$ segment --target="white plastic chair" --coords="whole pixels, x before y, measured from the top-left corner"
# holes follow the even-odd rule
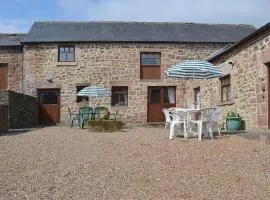
[[[221,114],[221,110],[220,108],[216,108],[216,110],[212,113],[210,122],[209,127],[209,132],[212,139],[213,137],[212,129],[215,125],[216,126],[220,137],[221,133],[220,135],[220,128],[218,120],[219,122],[219,118]]]
[[[201,109],[201,120],[194,120],[190,119],[190,124],[189,128],[190,132],[198,136],[199,141],[201,141],[202,133],[204,133],[204,137],[208,136],[208,133],[213,140],[212,127],[212,125],[215,123],[213,119],[214,119],[213,116],[214,116],[213,113],[218,109],[214,108],[203,108],[205,109]],[[193,130],[195,124],[197,127],[197,131]],[[204,131],[203,132],[204,125],[205,125],[206,130]]]
[[[164,113],[165,119],[165,128],[164,126],[165,129],[169,127],[170,127],[171,121],[172,121],[173,115],[167,108],[163,108],[162,111]]]
[[[195,135],[193,136],[197,136],[199,141],[201,141],[202,135],[203,122],[202,120],[198,120],[192,119],[192,115],[190,115],[189,124],[189,133]],[[197,129],[194,128],[196,127]]]
[[[173,119],[170,126],[170,134],[169,139],[174,139],[172,138],[176,135],[176,131],[178,134],[180,127],[181,129],[181,125],[183,125],[183,127],[184,137],[187,138],[186,129],[186,118],[185,120],[186,113],[179,111],[173,113]]]

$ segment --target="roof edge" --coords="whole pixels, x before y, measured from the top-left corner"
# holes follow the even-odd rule
[[[239,26],[250,27],[255,29],[257,28],[253,25],[249,24],[237,24],[231,23],[233,24],[225,23],[209,23],[191,22],[187,22],[169,21],[127,21],[105,21],[107,20],[101,21],[75,21],[77,20],[71,21],[73,20],[69,21],[70,20],[64,21],[66,20],[60,21],[49,20],[41,21],[38,20],[33,22],[36,23],[83,23],[113,23],[111,24],[118,23],[125,23],[144,24],[186,24],[205,25],[209,25],[232,26]]]
[[[261,35],[261,34],[270,30],[270,21],[263,26],[253,32],[239,41],[235,43],[230,47],[226,49],[225,49],[219,53],[209,57],[206,60],[210,62],[212,62],[218,59],[232,51],[236,49],[250,40],[253,40],[251,39],[256,38],[257,35]]]

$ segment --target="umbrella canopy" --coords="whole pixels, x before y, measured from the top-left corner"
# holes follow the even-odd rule
[[[86,87],[81,90],[77,93],[77,96],[81,96],[94,97],[105,97],[110,96],[110,94],[108,90],[101,86],[90,86]]]
[[[204,60],[187,60],[173,66],[165,71],[165,75],[168,77],[178,78],[191,79],[208,79],[220,77],[222,76],[222,74],[219,68],[218,68],[212,64]]]

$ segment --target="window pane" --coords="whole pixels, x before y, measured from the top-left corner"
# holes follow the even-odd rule
[[[149,59],[145,58],[142,59],[142,64],[145,65],[146,65],[150,64]]]
[[[154,58],[156,58],[160,59],[160,55],[161,54],[157,53],[155,55],[154,53]]]
[[[59,61],[66,61],[66,54],[64,53],[60,53],[59,57]]]
[[[89,97],[87,97],[77,96],[76,98],[76,102],[88,101],[89,99]],[[83,89],[84,88],[88,86],[86,85],[82,86],[77,86],[76,89],[77,93]]]
[[[226,87],[222,87],[222,92],[221,90],[222,94],[222,101],[226,101],[227,99],[227,88]]]
[[[74,61],[73,53],[67,53],[67,61]]]
[[[65,52],[69,52],[69,47],[65,47],[65,51],[64,49]]]
[[[42,100],[42,104],[57,104],[57,97],[58,97],[56,92],[43,92],[41,95],[42,99],[41,102]]]
[[[150,103],[160,103],[161,102],[160,95],[160,89],[153,89],[151,90],[150,99]]]
[[[164,88],[164,103],[169,103],[168,90],[168,88]]]
[[[149,53],[148,56],[149,59],[154,58],[154,54],[153,53]]]
[[[60,49],[60,52],[64,52],[64,48],[62,46]]]
[[[117,105],[122,106],[127,106],[128,104],[128,88],[127,86],[123,86],[117,87],[118,86],[113,86],[112,89],[112,104],[113,106]]]
[[[158,65],[160,65],[160,59],[156,59],[158,58],[154,59],[153,60],[153,64]]]
[[[174,104],[175,102],[175,88],[171,87],[165,87],[164,90],[164,103]]]
[[[143,53],[141,54],[141,58],[147,58],[147,54]]]
[[[227,98],[228,96],[227,100],[231,100],[232,99],[231,94],[231,86],[228,86],[227,89]]]
[[[72,52],[74,52],[74,47],[70,47],[69,51]]]

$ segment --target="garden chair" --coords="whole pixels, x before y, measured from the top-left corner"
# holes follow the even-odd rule
[[[176,111],[178,112],[173,112],[173,116],[170,126],[170,132],[169,139],[174,139],[172,138],[176,135],[178,135],[179,131],[181,128],[182,127],[183,127],[184,137],[187,138],[186,131],[186,113],[181,111]]]
[[[95,120],[99,120],[101,117],[101,112],[102,112],[107,108],[105,107],[96,107],[94,110],[94,118]]]
[[[212,114],[209,126],[209,132],[212,139],[213,136],[212,129],[215,125],[216,126],[220,137],[221,133],[220,135],[220,129],[219,118],[221,114],[221,110],[220,108],[216,108],[216,109]]]
[[[93,108],[91,107],[81,107],[79,110],[79,118],[80,128],[83,128],[85,124],[86,124],[88,120],[93,118]]]
[[[79,114],[77,113],[73,113],[69,107],[68,108],[69,117],[68,121],[69,125],[71,128],[77,124],[78,126],[79,124]]]
[[[173,115],[167,108],[163,108],[162,111],[164,113],[165,119],[165,128],[164,126],[165,129],[169,127],[170,127],[170,125],[172,121]]]
[[[216,108],[205,108],[200,110],[201,114],[201,120],[194,120],[190,119],[189,122],[189,131],[197,136],[198,136],[199,141],[201,141],[202,133],[204,133],[204,137],[210,135],[211,139],[213,139],[212,128],[212,116]],[[197,127],[197,131],[196,132],[195,127]],[[203,128],[206,128],[204,132],[203,129]]]
[[[121,121],[122,120],[121,115],[120,115],[118,110],[117,109],[116,113],[110,113],[110,119],[115,120],[120,120]]]
[[[199,141],[201,141],[202,135],[203,122],[202,120],[198,120],[197,118],[198,112],[194,112],[196,113],[193,113],[193,117],[192,115],[188,116],[191,117],[187,120],[189,121],[188,127],[189,131],[189,134],[193,134],[193,136],[197,136]],[[194,118],[195,116],[195,120]]]

